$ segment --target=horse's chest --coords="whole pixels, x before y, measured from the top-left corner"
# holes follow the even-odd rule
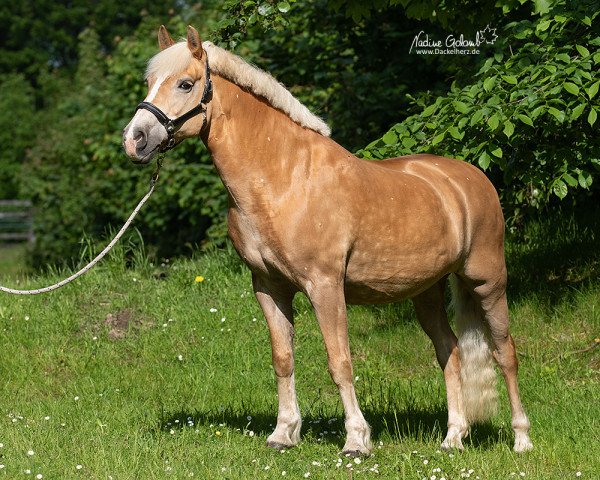
[[[266,234],[260,223],[234,209],[229,211],[228,220],[228,232],[234,246],[239,254],[247,265],[254,271],[258,271],[266,273],[274,267],[280,270],[281,264],[275,250],[270,244]]]

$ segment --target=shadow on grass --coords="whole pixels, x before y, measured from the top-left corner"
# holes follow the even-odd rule
[[[552,216],[543,216],[529,221],[514,233],[507,235],[506,248],[508,275],[508,296],[510,301],[518,301],[533,297],[550,308],[568,298],[574,293],[596,283],[600,277],[600,206],[591,207],[576,210],[556,209]]]
[[[371,424],[373,441],[375,442],[382,438],[389,436],[394,440],[410,439],[430,443],[438,449],[447,432],[447,410],[438,407],[432,410],[418,410],[406,409],[401,411],[382,413],[370,411],[365,412],[365,416]],[[466,448],[476,448],[489,449],[501,442],[507,440],[500,429],[491,422],[473,426],[469,435],[463,442]]]
[[[380,439],[389,438],[395,441],[406,439],[430,443],[434,448],[438,448],[446,433],[447,410],[440,408],[435,408],[429,411],[409,409],[385,413],[369,410],[363,412],[372,429],[372,440],[375,446]],[[226,410],[221,412],[182,411],[167,413],[161,418],[156,427],[150,430],[154,434],[195,427],[199,424],[206,428],[211,426],[216,430],[226,428],[237,431],[241,434],[267,436],[274,430],[276,419],[275,413],[253,412],[249,410],[247,414],[234,413]],[[316,441],[337,446],[342,450],[345,439],[345,431],[342,417],[323,417],[308,415],[303,417],[302,438],[306,441]],[[491,423],[474,426],[468,438],[463,441],[466,448],[474,448],[491,449],[499,443],[509,442],[508,433]]]

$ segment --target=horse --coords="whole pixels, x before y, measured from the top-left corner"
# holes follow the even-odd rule
[[[347,321],[347,304],[377,304],[412,299],[418,321],[432,342],[445,380],[448,411],[447,434],[441,446],[444,450],[461,449],[473,423],[487,420],[495,411],[496,398],[494,358],[504,378],[511,409],[515,452],[523,452],[534,447],[529,437],[530,424],[520,400],[515,345],[509,331],[509,316],[506,294],[507,275],[504,253],[504,220],[497,192],[485,175],[467,162],[427,154],[373,161],[358,158],[331,139],[329,127],[267,73],[208,41],[203,43],[197,31],[189,25],[185,39],[175,44],[164,25],[158,31],[159,52],[149,60],[146,72],[149,93],[123,131],[123,148],[134,163],[148,163],[157,153],[171,149],[185,139],[199,136],[207,147],[228,195],[228,233],[236,250],[252,272],[253,291],[268,323],[278,397],[276,429],[267,438],[267,447],[284,450],[300,442],[301,417],[295,390],[293,297],[303,292],[312,303],[326,348],[329,373],[338,388],[344,408],[346,435],[343,454],[368,455],[372,448],[370,428],[361,411],[355,394]],[[445,284],[451,283],[458,338],[451,327],[445,309]]]

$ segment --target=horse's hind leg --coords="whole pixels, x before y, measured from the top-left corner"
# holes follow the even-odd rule
[[[276,288],[253,275],[253,284],[256,297],[263,311],[269,327],[272,349],[272,362],[277,380],[277,387],[279,404],[276,429],[267,439],[267,446],[278,449],[297,445],[300,439],[301,419],[295,388],[293,340],[294,333],[292,301],[294,293]]]
[[[448,412],[448,430],[447,435],[441,446],[443,450],[458,449],[463,449],[462,440],[468,433],[468,424],[463,410],[461,388],[460,363],[456,337],[449,325],[444,303],[444,292],[446,280],[444,278],[424,292],[412,299],[414,304],[417,317],[422,327],[433,343],[439,364],[443,372],[446,385]]]
[[[504,377],[510,402],[512,417],[512,426],[515,436],[514,451],[519,452],[530,450],[533,446],[529,436],[530,424],[521,403],[517,379],[518,363],[514,341],[509,333],[509,315],[505,290],[505,275],[498,280],[485,282],[473,288],[475,297],[480,303],[485,319],[490,331],[490,335],[494,346],[494,357]]]

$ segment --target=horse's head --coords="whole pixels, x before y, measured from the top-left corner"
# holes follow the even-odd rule
[[[136,163],[148,163],[157,152],[167,150],[186,138],[198,135],[206,122],[206,103],[210,100],[211,87],[208,63],[199,34],[193,27],[188,26],[187,41],[175,43],[164,26],[160,26],[158,40],[161,51],[149,61],[146,73],[149,91],[145,101],[139,104],[135,114],[123,131],[123,145],[128,156]]]

